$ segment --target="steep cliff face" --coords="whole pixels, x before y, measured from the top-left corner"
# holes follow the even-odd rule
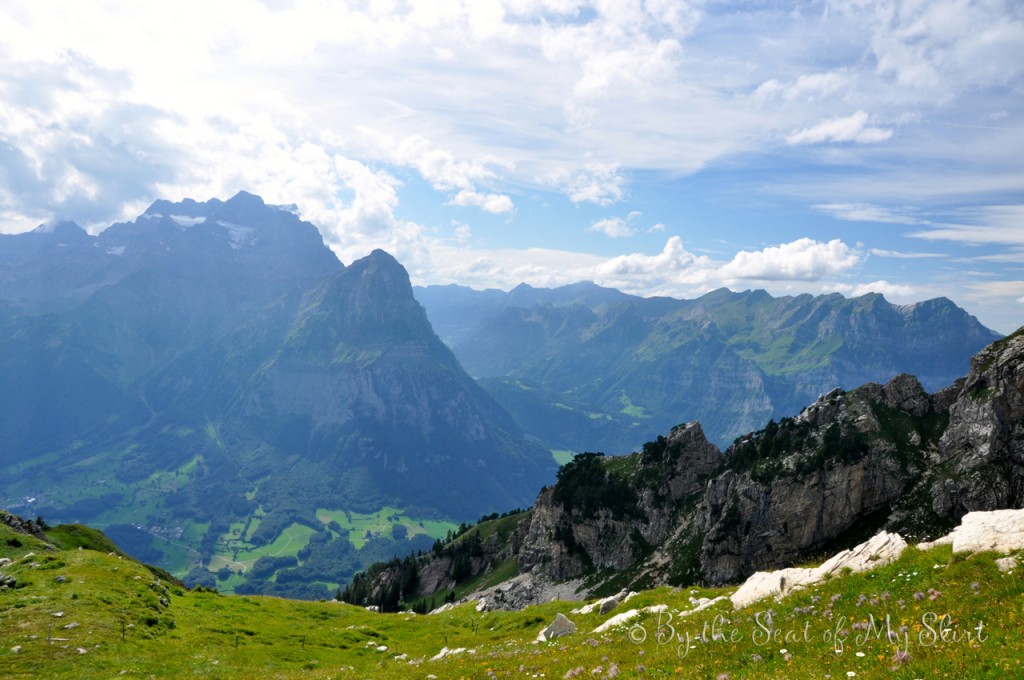
[[[592,569],[622,570],[634,566],[668,538],[679,519],[695,501],[708,478],[721,462],[721,452],[706,439],[700,424],[691,423],[674,428],[668,435],[646,445],[641,453],[608,460],[606,466],[597,458],[580,457],[560,471],[558,484],[541,492],[528,522],[521,528],[522,538],[517,557],[521,571],[538,569],[554,581],[577,577]],[[598,465],[604,474],[597,474]]]
[[[516,547],[507,552],[517,560],[520,575],[501,592],[500,606],[523,606],[553,592],[542,584],[586,576],[589,593],[627,585],[645,586],[702,582],[717,584],[737,581],[758,570],[772,569],[854,545],[882,528],[922,541],[942,534],[968,511],[1024,506],[1024,329],[986,348],[972,360],[970,375],[929,396],[915,377],[901,374],[884,385],[870,383],[852,391],[832,390],[792,418],[785,418],[737,440],[724,454],[706,440],[698,423],[681,426],[630,456],[607,458],[587,453],[561,469],[556,486],[542,490],[530,515],[515,529]]]
[[[972,359],[970,373],[961,384],[955,402],[950,406],[949,424],[939,443],[939,450],[931,461],[946,474],[933,482],[931,490],[932,505],[935,512],[958,519],[970,511],[1024,506],[1024,370],[1021,365],[1024,354],[1024,329],[989,346]]]
[[[915,378],[901,375],[883,387],[871,384],[848,394],[832,392],[794,418],[755,439],[740,441],[726,456],[743,456],[745,447],[769,448],[766,442],[773,442],[781,451],[779,458],[766,457],[744,472],[725,471],[707,486],[700,519],[704,521],[705,536],[701,551],[701,573],[706,581],[717,583],[735,580],[757,570],[790,563],[811,551],[818,550],[859,525],[878,525],[920,473],[924,450],[935,445],[935,432],[928,427],[931,421],[942,418]],[[909,431],[903,447],[886,431],[890,420],[898,418]],[[782,443],[787,436],[799,441],[796,445]]]

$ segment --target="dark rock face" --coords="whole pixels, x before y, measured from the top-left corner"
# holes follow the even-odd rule
[[[539,567],[550,579],[561,580],[577,577],[590,568],[622,570],[634,566],[650,552],[651,547],[664,543],[675,527],[681,501],[699,493],[708,477],[721,462],[721,452],[706,439],[698,422],[675,427],[668,436],[645,448],[644,452],[622,458],[628,470],[621,479],[635,491],[635,512],[602,508],[592,513],[557,500],[556,487],[544,490],[537,499],[530,520],[521,527],[522,537],[517,559],[521,572]]]
[[[886,507],[897,499],[904,485],[897,466],[883,458],[870,457],[856,463],[819,470],[799,479],[783,477],[767,485],[730,472],[715,479],[706,492],[704,515],[708,525],[700,556],[704,580],[713,583],[724,583],[737,580],[755,571],[791,563],[814,547],[820,546],[854,526],[861,518]]]
[[[988,347],[972,359],[970,373],[960,386],[955,402],[950,406],[949,424],[939,443],[939,450],[933,457],[933,464],[950,469],[949,477],[935,480],[931,490],[932,506],[937,513],[958,519],[969,511],[1024,507],[1024,369],[1021,364],[1024,356],[1024,332],[1018,332]]]
[[[46,527],[35,520],[23,518],[0,510],[0,520],[17,532],[23,534],[30,535],[41,540],[47,541],[45,533]]]

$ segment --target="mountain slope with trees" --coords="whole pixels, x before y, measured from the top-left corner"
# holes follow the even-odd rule
[[[0,371],[6,377],[0,384],[0,497],[10,508],[109,527],[129,549],[208,583],[212,569],[226,571],[224,586],[324,597],[366,562],[428,546],[454,522],[529,502],[540,485],[553,479],[556,467],[548,451],[526,439],[512,418],[470,378],[433,331],[401,264],[380,250],[345,267],[324,244],[315,226],[244,191],[228,201],[156,202],[134,222],[114,225],[93,237],[71,223],[45,225],[33,233],[0,237]]]
[[[641,589],[662,585],[724,584],[739,581],[751,574],[825,556],[860,543],[883,528],[917,541],[943,536],[969,511],[1024,507],[1024,329],[990,345],[972,359],[970,373],[947,388],[928,394],[917,379],[904,373],[883,385],[870,383],[850,391],[834,390],[792,416],[741,437],[723,453],[706,439],[698,422],[679,426],[627,456],[582,455],[560,469],[556,485],[543,489],[531,509],[506,520],[502,533],[493,531],[493,522],[483,522],[414,563],[377,564],[358,576],[342,597],[353,603],[377,603],[412,568],[420,575],[405,601],[439,600],[454,592],[483,599],[490,607],[517,608],[559,596],[611,595],[621,588]],[[455,556],[470,554],[469,569],[455,573]]]
[[[878,293],[850,299],[837,295],[773,297],[763,291],[731,292],[722,288],[692,300],[635,297],[588,283],[553,289],[536,289],[523,285],[506,294],[447,286],[419,288],[416,294],[464,367],[537,439],[553,449],[630,451],[682,420],[700,420],[710,439],[721,447],[772,418],[779,419],[834,388],[850,389],[867,382],[885,382],[898,373],[913,373],[929,391],[943,388],[965,372],[970,356],[1000,337],[944,297],[904,306],[890,304]]]

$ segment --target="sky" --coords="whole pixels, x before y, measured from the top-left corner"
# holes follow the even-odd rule
[[[455,0],[434,2],[291,0],[152,0],[0,0],[0,233],[21,233],[53,219],[72,219],[94,233],[116,221],[133,219],[155,200],[226,198],[245,189],[275,204],[294,204],[346,264],[382,247],[404,263],[414,283],[509,289],[522,282],[544,287],[589,280],[636,294],[692,297],[723,286],[737,291],[762,288],[774,295],[878,292],[900,305],[945,295],[995,330],[1009,334],[1024,322],[1024,4],[1017,0],[825,0],[816,2],[624,0]]]

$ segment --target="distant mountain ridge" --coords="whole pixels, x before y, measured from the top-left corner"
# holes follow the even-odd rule
[[[133,222],[116,224],[93,237],[71,223],[56,223],[34,232],[0,239],[0,459],[2,504],[58,520],[113,524],[118,541],[152,561],[201,576],[217,564],[228,566],[235,587],[322,597],[367,560],[430,545],[439,529],[424,528],[426,521],[466,519],[528,502],[539,486],[553,479],[556,466],[547,450],[526,440],[512,418],[466,374],[450,351],[435,335],[402,267],[393,257],[379,250],[345,267],[325,245],[316,227],[285,210],[244,191],[229,200],[156,202]],[[340,517],[381,512],[392,508],[376,522],[384,527],[355,538]],[[288,546],[290,562],[254,564],[279,537]],[[314,590],[281,590],[287,583],[318,584]]]
[[[732,292],[722,288],[695,299],[640,298],[588,283],[553,289],[535,289],[523,285],[505,294],[447,286],[419,288],[415,292],[465,368],[516,417],[527,432],[550,447],[626,452],[682,419],[700,420],[712,441],[724,445],[739,435],[794,410],[835,387],[851,388],[866,382],[884,382],[900,372],[914,373],[929,390],[945,387],[965,371],[970,356],[1000,336],[943,297],[905,306],[889,304],[879,293],[848,299],[838,294],[773,297],[764,291]]]

